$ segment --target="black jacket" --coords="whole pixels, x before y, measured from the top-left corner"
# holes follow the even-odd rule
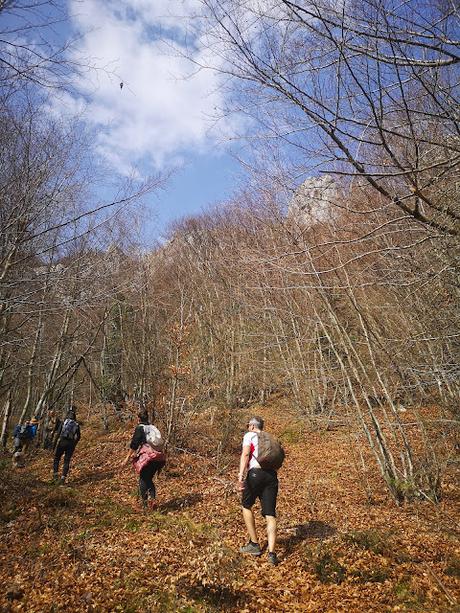
[[[62,437],[62,431],[65,420],[60,423],[57,433],[58,431],[59,441],[59,445],[64,446],[68,446],[72,445],[76,446],[79,441],[81,437],[81,432],[79,423],[77,421],[77,429],[75,434],[75,438],[73,440]]]
[[[131,441],[130,445],[130,449],[137,450],[141,446],[146,443],[146,438],[144,429],[143,424],[139,424],[135,429]]]

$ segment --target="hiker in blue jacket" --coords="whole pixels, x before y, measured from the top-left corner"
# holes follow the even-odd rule
[[[37,435],[39,427],[39,420],[35,417],[30,420],[30,421],[28,433],[29,434],[28,439],[28,446],[32,447],[36,445]]]
[[[38,425],[38,421],[35,419],[31,420],[27,420],[22,428],[20,432],[19,437],[21,444],[22,451],[25,453],[28,451],[36,434]]]
[[[71,406],[64,421],[60,427],[58,443],[55,452],[53,468],[53,477],[55,481],[60,481],[61,485],[65,482],[70,468],[70,461],[81,436],[80,426],[76,419],[76,411],[75,407]],[[63,470],[62,475],[59,479],[59,465],[62,455],[64,455]]]

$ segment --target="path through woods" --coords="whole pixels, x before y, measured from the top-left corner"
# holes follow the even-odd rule
[[[196,425],[194,454],[176,452],[158,481],[159,510],[143,515],[136,504],[136,477],[131,468],[119,469],[133,428],[103,433],[98,424],[84,424],[82,441],[77,448],[68,486],[58,487],[50,483],[52,459],[41,450],[26,471],[11,472],[8,456],[3,458],[1,494],[0,607],[1,611],[174,611],[183,612],[206,611],[459,611],[460,561],[458,522],[459,491],[453,464],[444,487],[445,499],[437,506],[423,501],[397,509],[380,483],[367,451],[363,458],[369,467],[363,472],[355,434],[340,426],[331,431],[309,430],[283,407],[275,404],[267,409],[254,408],[266,417],[267,427],[283,439],[288,456],[280,475],[279,522],[279,567],[268,566],[265,553],[260,559],[241,557],[237,548],[246,541],[238,500],[232,485],[237,471],[239,436],[235,437],[233,454],[220,458],[217,468],[210,419]],[[266,543],[262,518],[257,514],[262,544]],[[204,457],[206,440],[210,456]],[[241,414],[241,425],[248,416]]]

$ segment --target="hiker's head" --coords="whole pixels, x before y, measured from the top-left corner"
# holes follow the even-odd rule
[[[76,407],[73,405],[71,405],[68,410],[67,415],[67,419],[71,419],[75,420],[76,418]]]
[[[148,413],[144,410],[140,410],[142,411],[139,411],[137,416],[138,416],[139,423],[144,424],[149,424],[149,420]]]
[[[258,416],[254,416],[249,420],[248,425],[248,429],[251,429],[251,426],[259,430],[263,430],[264,426],[264,421],[262,417]]]

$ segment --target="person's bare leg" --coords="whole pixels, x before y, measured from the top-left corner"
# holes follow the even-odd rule
[[[242,509],[243,513],[243,516],[248,533],[249,533],[250,539],[253,543],[258,543],[257,535],[256,531],[254,515],[251,509],[247,509],[243,507]]]
[[[270,552],[275,552],[277,526],[275,517],[267,515],[266,518],[267,528],[268,550]]]

